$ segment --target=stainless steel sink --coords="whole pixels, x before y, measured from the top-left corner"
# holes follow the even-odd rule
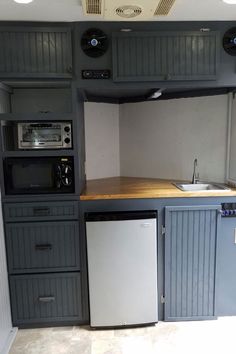
[[[193,191],[193,192],[197,191],[201,192],[206,191],[227,191],[231,190],[231,189],[224,185],[212,183],[198,183],[194,184],[188,183],[173,183],[176,187],[183,191]]]

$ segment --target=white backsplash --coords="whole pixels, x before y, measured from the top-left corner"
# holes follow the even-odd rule
[[[194,158],[198,158],[198,165],[197,169],[201,179],[220,182],[224,182],[225,178],[226,164],[227,132],[227,95],[159,101],[122,105],[120,115],[120,147],[121,175],[173,179],[191,179],[193,171],[193,162]]]
[[[86,154],[88,179],[118,176],[125,176],[159,178],[183,180],[192,178],[193,164],[194,157],[198,159],[198,170],[201,179],[219,182],[224,182],[226,165],[227,131],[227,95],[167,100],[117,105],[94,103],[85,103]]]

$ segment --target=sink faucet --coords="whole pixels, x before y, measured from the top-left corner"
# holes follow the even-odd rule
[[[193,175],[192,180],[192,184],[196,184],[198,182],[199,178],[199,174],[196,173],[196,169],[198,162],[196,158],[195,157],[194,162]]]

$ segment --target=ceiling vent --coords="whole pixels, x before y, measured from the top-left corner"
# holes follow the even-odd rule
[[[96,15],[110,21],[133,20],[143,21],[144,20],[153,20],[157,16],[167,16],[172,7],[176,0],[82,0],[82,4],[85,15],[91,16],[92,15]]]
[[[124,5],[126,6],[121,6],[117,8],[116,9],[116,14],[119,16],[123,18],[127,18],[128,19],[136,17],[142,14],[142,8],[140,6],[128,5]]]
[[[176,0],[161,0],[158,5],[155,11],[154,15],[157,16],[166,16],[168,15]]]
[[[84,11],[86,15],[102,15],[102,4],[103,0],[83,0],[82,3]]]

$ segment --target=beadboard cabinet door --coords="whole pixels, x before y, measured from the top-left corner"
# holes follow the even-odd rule
[[[0,32],[0,77],[7,77],[18,78],[22,77],[27,78],[70,78],[72,75],[72,58],[71,37],[71,33],[70,29],[63,27],[60,28],[56,27],[47,28],[43,27],[23,27],[1,27]]]
[[[220,46],[219,36],[218,32],[209,32],[205,33],[192,31],[190,32],[151,32],[147,32],[113,33],[112,45],[113,47],[113,80],[122,82],[137,81],[149,81],[204,80],[216,80],[218,71]]]
[[[219,205],[211,206],[166,207],[165,214],[166,229],[165,242],[165,320],[170,321],[211,319],[215,317],[215,292],[216,270],[216,258],[217,236],[221,218]]]
[[[218,242],[218,250],[217,267],[218,281],[216,291],[217,291],[216,308],[216,312],[218,316],[236,316],[236,283],[235,279],[236,269],[236,217],[223,217],[221,225],[221,233]]]

